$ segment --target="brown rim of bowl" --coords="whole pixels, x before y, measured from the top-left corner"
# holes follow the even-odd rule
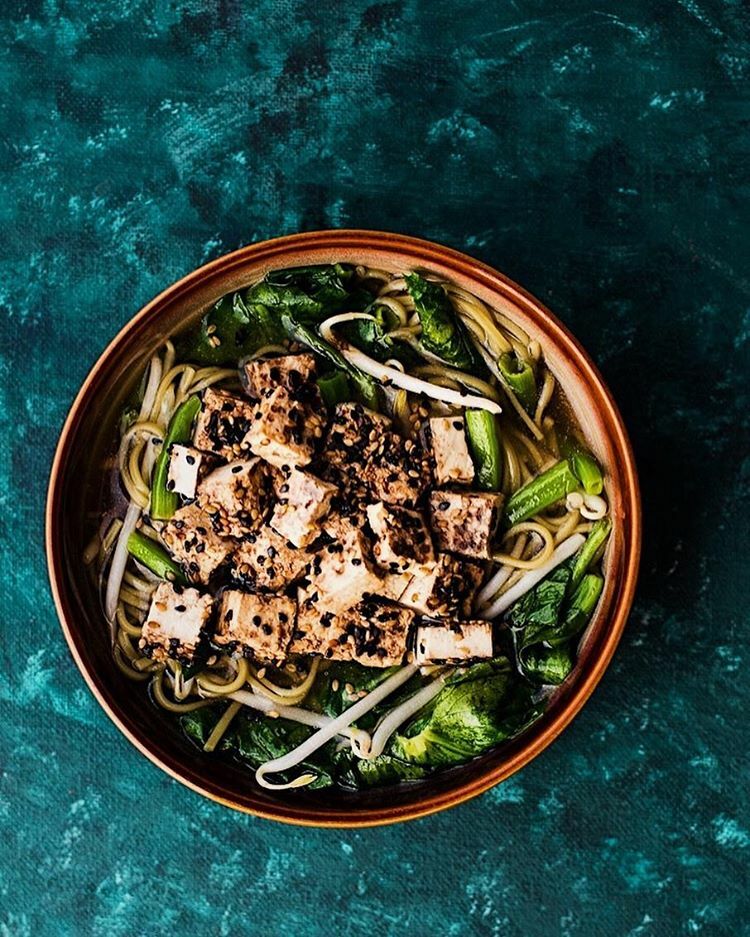
[[[641,547],[640,493],[633,453],[620,413],[596,366],[572,334],[543,304],[498,271],[453,249],[410,236],[365,230],[336,229],[290,235],[253,244],[221,257],[186,275],[144,306],[114,337],[88,374],[73,403],[63,427],[51,469],[46,508],[46,555],[51,588],[61,626],[73,657],[94,696],[118,728],[141,753],[176,780],[215,801],[250,814],[291,824],[322,827],[363,827],[389,824],[422,817],[457,805],[475,797],[508,778],[542,752],[576,716],[604,674],[621,636],[634,598]],[[601,421],[606,427],[624,484],[621,492],[623,537],[622,572],[615,601],[597,656],[544,729],[515,751],[499,763],[477,771],[477,775],[453,788],[426,795],[413,803],[357,810],[345,809],[319,816],[313,806],[284,804],[275,810],[236,801],[218,784],[207,785],[187,778],[185,765],[167,762],[125,723],[116,700],[85,664],[80,651],[81,634],[70,623],[75,620],[68,603],[70,596],[63,592],[63,571],[59,545],[61,528],[61,470],[70,454],[70,441],[86,403],[105,378],[112,358],[127,345],[134,331],[158,316],[162,307],[195,289],[199,284],[252,262],[260,266],[283,265],[286,257],[303,249],[320,249],[355,254],[359,251],[397,251],[413,260],[415,267],[434,263],[505,297],[540,327],[567,359],[573,362],[588,391],[595,399]]]

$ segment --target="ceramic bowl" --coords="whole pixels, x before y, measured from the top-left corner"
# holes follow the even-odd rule
[[[246,812],[284,822],[321,826],[360,826],[392,823],[441,811],[478,795],[509,777],[542,752],[580,711],[609,664],[626,622],[635,587],[640,546],[640,501],[633,455],[620,414],[597,369],[579,343],[543,305],[503,275],[466,255],[430,242],[394,234],[354,230],[335,230],[294,235],[248,246],[216,260],[189,274],[146,305],[114,338],[89,373],[70,410],[55,455],[48,492],[46,538],[49,575],[59,617],[70,650],[87,683],[107,714],[140,752],[180,782],[211,799]],[[113,442],[117,416],[144,369],[147,359],[167,337],[191,325],[219,296],[259,279],[270,269],[335,261],[359,263],[394,271],[424,268],[461,285],[491,306],[506,313],[542,343],[548,365],[561,384],[595,454],[606,469],[608,494],[614,525],[606,557],[606,587],[596,615],[584,637],[575,671],[554,698],[545,715],[518,739],[468,763],[442,772],[431,779],[392,788],[362,792],[331,791],[270,793],[257,787],[247,768],[197,751],[181,734],[172,716],[149,703],[143,686],[129,682],[115,666],[97,592],[83,568],[81,559],[102,494],[102,463]]]

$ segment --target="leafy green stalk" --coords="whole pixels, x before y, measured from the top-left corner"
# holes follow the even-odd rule
[[[150,538],[137,531],[133,531],[128,538],[127,547],[129,553],[137,560],[162,579],[182,585],[189,585],[188,581],[179,565],[175,563],[164,548]]]
[[[507,353],[500,356],[498,363],[498,368],[505,382],[515,395],[527,413],[533,414],[537,404],[538,394],[535,375],[530,363],[522,361],[513,353]]]
[[[484,410],[467,410],[465,416],[468,440],[476,471],[476,484],[481,490],[495,491],[499,490],[502,478],[502,450],[500,441],[498,424],[496,416]]]
[[[530,481],[511,496],[506,504],[504,518],[508,527],[525,520],[561,500],[569,493],[580,489],[580,481],[571,469],[568,460],[562,460]]]
[[[608,538],[612,528],[612,524],[610,518],[602,518],[594,523],[584,544],[575,556],[571,580],[573,587],[579,583]]]
[[[152,518],[159,520],[166,520],[172,517],[177,508],[177,495],[167,489],[167,480],[171,445],[189,440],[191,433],[192,424],[201,406],[200,399],[196,396],[190,396],[177,409],[170,420],[160,452],[155,465],[151,492],[150,513]]]
[[[572,593],[566,607],[562,624],[554,643],[562,642],[567,637],[573,637],[582,631],[590,619],[602,593],[604,581],[600,575],[594,574],[586,574]]]
[[[336,370],[329,374],[323,375],[317,379],[317,384],[326,405],[332,407],[341,402],[345,402],[351,399],[351,392],[348,378],[345,372],[341,370]]]
[[[539,642],[557,643],[562,613],[571,578],[572,562],[568,561],[556,567],[549,575],[530,590],[511,607],[507,616],[507,621],[514,630],[520,632],[521,636],[517,643],[519,651]]]
[[[587,452],[581,449],[577,449],[570,454],[569,459],[572,471],[581,483],[586,493],[590,495],[599,495],[603,489],[603,477],[601,469],[596,460]]]
[[[359,399],[368,407],[375,410],[379,409],[379,389],[376,381],[349,363],[339,351],[327,342],[310,326],[299,322],[289,315],[284,314],[280,319],[287,335],[294,340],[306,345],[318,355],[331,363],[337,368],[346,372],[356,389]]]
[[[427,280],[418,274],[414,273],[405,276],[408,291],[414,302],[421,326],[421,342],[425,349],[438,357],[452,367],[475,374],[483,372],[483,365],[473,347],[464,327],[455,313],[449,298],[442,285]]]

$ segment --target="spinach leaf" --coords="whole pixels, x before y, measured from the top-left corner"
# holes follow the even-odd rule
[[[394,315],[387,307],[376,305],[367,311],[375,317],[371,320],[359,319],[344,323],[339,328],[340,334],[350,343],[376,360],[382,363],[389,359],[397,359],[407,367],[423,363],[419,355],[406,343],[390,338],[387,332],[393,329],[396,324]]]
[[[205,707],[181,715],[179,721],[182,729],[189,739],[202,749],[221,716],[224,708],[220,704],[215,706]],[[231,747],[231,742],[225,734],[218,747],[219,751]]]
[[[223,296],[202,318],[199,327],[186,335],[178,344],[180,358],[192,362],[205,365],[229,365],[236,366],[239,359],[268,344],[278,344],[284,340],[285,334],[278,316],[266,306],[259,303],[247,303],[239,291]]]
[[[572,670],[575,662],[574,651],[570,643],[552,647],[539,644],[527,648],[523,656],[523,671],[526,678],[535,683],[546,685],[557,686],[561,684]]]
[[[519,630],[523,629],[523,636],[520,645],[521,649],[540,642],[554,643],[558,636],[562,610],[572,573],[572,564],[570,560],[555,568],[550,574],[522,597],[511,607],[507,619],[512,628]]]
[[[333,264],[284,269],[272,271],[259,283],[244,292],[249,304],[260,303],[279,313],[283,312],[309,322],[320,322],[325,318],[350,306],[354,268],[349,265]],[[358,303],[363,301],[358,294]]]
[[[394,673],[399,668],[374,668],[366,667],[354,662],[337,661],[332,663],[317,677],[316,682],[306,700],[305,706],[334,717],[339,715],[356,702],[351,696],[362,691],[369,692]],[[389,697],[390,708],[393,704],[393,698]]]
[[[603,587],[603,578],[596,574],[586,574],[576,586],[574,576],[577,564],[577,555],[558,567],[517,602],[508,612],[508,620],[514,633],[518,666],[525,677],[531,681],[559,685],[572,669],[575,659],[574,638],[584,630],[596,606]]]
[[[244,717],[240,719],[234,731],[230,745],[234,750],[238,759],[255,769],[266,761],[280,757],[295,748],[307,739],[315,730],[310,727],[284,719],[272,719],[262,717]],[[307,789],[317,789],[331,786],[334,782],[330,761],[332,747],[330,743],[315,754],[315,759],[302,762],[290,772],[290,776],[297,776],[305,771],[315,774],[317,779],[307,786]]]
[[[464,327],[454,311],[449,298],[441,285],[427,280],[417,274],[410,274],[405,277],[408,290],[414,302],[422,328],[421,341],[425,349],[440,358],[448,365],[475,374],[481,374],[484,370],[482,362],[474,348]]]
[[[541,713],[541,705],[533,701],[531,688],[517,679],[507,658],[499,658],[490,662],[482,662],[460,671],[451,678],[435,699],[402,730],[393,739],[388,753],[404,761],[433,766],[460,763],[519,733]]]

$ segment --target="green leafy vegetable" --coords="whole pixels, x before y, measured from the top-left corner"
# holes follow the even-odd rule
[[[509,610],[507,620],[512,628],[524,631],[519,646],[520,650],[540,642],[556,643],[560,625],[562,610],[572,575],[572,562],[569,561],[558,566],[545,578],[518,600]]]
[[[317,379],[317,384],[326,405],[332,407],[341,402],[345,402],[351,400],[351,392],[348,378],[345,372],[340,370],[335,370],[329,374],[323,375]]]
[[[301,321],[320,322],[325,318],[350,306],[351,293],[350,289],[354,274],[353,266],[341,264],[333,264],[284,269],[271,272],[259,283],[244,292],[248,304],[260,303],[279,314],[286,313]]]
[[[590,495],[599,495],[603,489],[603,475],[600,467],[594,458],[586,451],[578,449],[569,456],[569,461],[573,472],[581,483],[586,493]]]
[[[507,353],[500,356],[498,363],[499,370],[509,388],[511,389],[526,412],[532,415],[535,410],[538,398],[536,379],[533,369],[529,363],[522,361],[513,353]]]
[[[222,709],[220,705],[197,709],[182,715],[179,720],[182,728],[185,733],[198,747],[202,749],[222,715]],[[231,736],[225,735],[219,743],[218,750],[225,750],[231,748]]]
[[[504,518],[506,525],[510,527],[525,520],[561,500],[569,493],[580,489],[580,481],[572,471],[568,460],[562,460],[530,481],[511,496],[506,504]]]
[[[422,327],[421,342],[425,349],[440,358],[452,367],[475,374],[483,372],[483,364],[474,349],[464,327],[454,311],[448,295],[440,284],[431,282],[415,273],[405,276],[407,287],[412,298]]]
[[[374,319],[358,319],[343,323],[339,327],[340,335],[357,348],[381,363],[394,358],[408,367],[424,362],[422,358],[406,343],[392,339],[387,333],[396,326],[395,317],[388,307],[376,305],[367,311]]]
[[[455,674],[430,704],[393,738],[389,754],[403,761],[424,765],[437,766],[460,763],[519,733],[541,713],[541,705],[533,701],[531,688],[517,680],[507,659],[499,658],[493,661],[473,665]]]
[[[325,341],[317,332],[315,328],[299,322],[289,315],[284,314],[281,318],[282,324],[287,335],[294,340],[307,346],[321,357],[328,361],[337,368],[346,372],[354,386],[361,402],[370,408],[375,410],[379,409],[380,400],[378,383],[373,379],[349,363],[338,350]]]
[[[515,634],[517,659],[522,672],[528,680],[556,685],[562,682],[573,667],[575,656],[573,641],[585,628],[595,608],[602,591],[603,578],[595,574],[585,574],[577,586],[572,582],[576,561],[575,557],[559,566],[510,608],[507,619]]]
[[[536,645],[528,648],[524,655],[523,666],[523,672],[527,679],[535,683],[554,686],[562,684],[573,668],[575,661],[573,652],[570,643],[555,647],[549,647],[542,645]]]
[[[240,291],[223,296],[203,317],[197,330],[188,334],[179,344],[180,357],[185,360],[205,365],[226,365],[235,366],[241,358],[256,351],[263,346],[282,342],[285,336],[276,312],[259,303],[247,303]]]
[[[127,547],[129,553],[136,559],[160,578],[183,585],[189,584],[179,565],[174,562],[165,549],[156,542],[138,531],[133,531],[128,538]]]
[[[465,416],[469,444],[476,471],[476,485],[483,490],[496,491],[500,488],[502,477],[502,452],[497,419],[495,415],[483,410],[467,410]]]
[[[154,470],[151,493],[150,508],[151,517],[158,520],[166,520],[172,517],[177,508],[177,495],[167,489],[167,480],[171,446],[175,443],[185,442],[190,438],[193,420],[202,406],[198,396],[190,396],[177,409],[170,420]]]
[[[576,586],[581,580],[608,538],[612,528],[612,524],[610,518],[604,518],[595,522],[590,531],[584,544],[575,556],[571,580],[572,586]]]

